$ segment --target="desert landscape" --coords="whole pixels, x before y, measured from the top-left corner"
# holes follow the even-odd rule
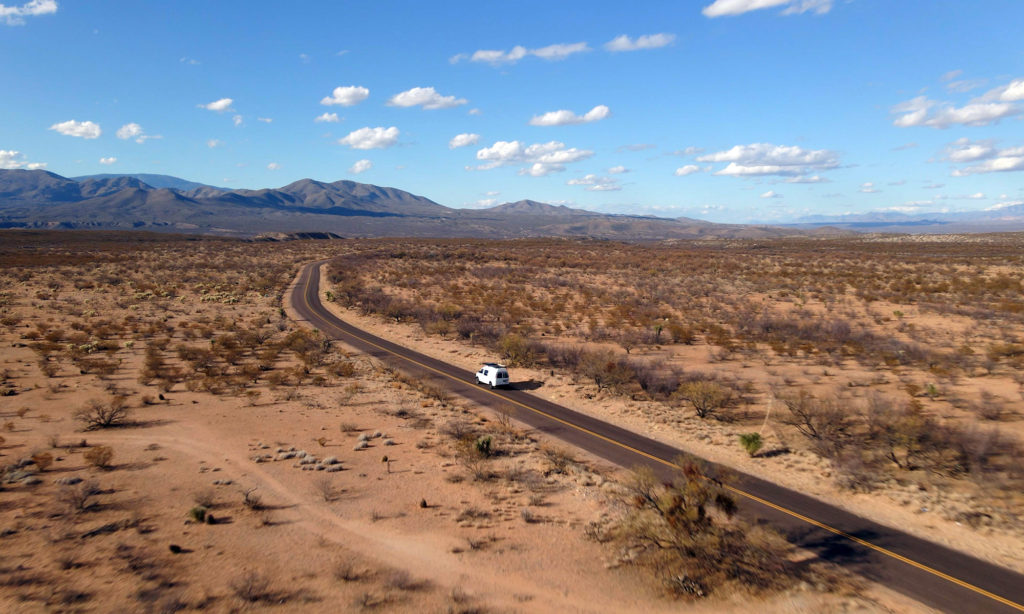
[[[0,0],[0,57],[4,57],[0,120],[0,613],[322,612],[983,613],[1024,613],[1024,141],[1023,2],[904,3],[861,0],[710,0],[645,4],[551,2],[175,3]]]
[[[760,557],[763,573],[741,577],[691,571],[689,585],[664,573],[676,563],[663,552],[638,546],[653,516],[632,502],[637,492],[655,493],[661,487],[535,435],[504,416],[491,414],[328,341],[289,319],[280,300],[300,263],[341,254],[342,259],[391,245],[330,241],[256,242],[115,233],[6,232],[2,242],[3,424],[1,514],[4,553],[0,597],[6,611],[360,611],[678,611],[714,612],[747,611],[753,602],[766,611],[913,612],[925,610],[901,595],[813,561],[760,529],[742,534],[726,514],[711,509],[720,545],[732,539]],[[654,402],[630,399],[567,374],[560,385],[549,379],[537,392],[573,395],[581,407],[631,424],[663,420]],[[474,363],[489,350],[347,310],[344,314],[458,362]],[[708,420],[708,436],[731,442],[717,447],[728,458],[737,423]],[[496,243],[488,247],[529,252],[543,246]],[[794,477],[811,458],[795,450]],[[975,532],[1012,536],[998,523]],[[680,425],[693,412],[679,408]]]
[[[375,313],[377,330],[428,353],[450,351],[450,345],[485,347],[462,362],[467,368],[496,353],[518,368],[519,377],[542,383],[535,393],[656,437],[704,457],[786,485],[1014,569],[1021,569],[1021,443],[1024,382],[1021,377],[1021,234],[994,235],[892,236],[642,245],[595,241],[369,243],[333,261],[329,299],[347,307],[346,319]]]

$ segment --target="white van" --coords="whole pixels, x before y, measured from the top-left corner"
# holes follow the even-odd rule
[[[509,383],[509,376],[506,366],[495,363],[484,363],[483,367],[475,374],[477,384],[488,384],[492,389],[498,386],[507,386]]]

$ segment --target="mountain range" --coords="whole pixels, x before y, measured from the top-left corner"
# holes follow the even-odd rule
[[[631,240],[713,238],[756,238],[833,233],[832,229],[798,229],[759,225],[716,224],[695,219],[605,214],[525,200],[484,209],[454,209],[406,191],[343,180],[329,183],[306,178],[279,188],[254,190],[219,188],[164,175],[100,175],[66,178],[46,170],[0,170],[0,228],[129,229],[250,236],[266,233],[329,232],[348,237],[410,236],[425,237],[470,237],[493,238],[567,236]]]
[[[881,211],[833,216],[815,215],[802,217],[795,226],[812,227],[823,225],[859,231],[928,233],[943,232],[987,232],[1024,230],[1024,201],[1011,201],[980,211],[955,212],[941,211],[922,211],[911,214],[895,211]]]

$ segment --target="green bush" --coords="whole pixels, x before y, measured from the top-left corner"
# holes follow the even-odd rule
[[[752,458],[763,448],[763,441],[759,432],[739,434],[739,440],[741,445]]]
[[[197,523],[205,523],[209,509],[204,506],[198,505],[191,508],[188,512],[188,517],[193,521]]]
[[[493,453],[492,444],[493,446],[493,438],[489,435],[479,437],[476,441],[474,445],[477,452],[484,457],[490,457]]]

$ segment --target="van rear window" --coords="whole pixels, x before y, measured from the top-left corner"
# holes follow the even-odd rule
[[[500,371],[497,373],[497,377],[502,378],[508,378],[508,373],[504,371]]]

